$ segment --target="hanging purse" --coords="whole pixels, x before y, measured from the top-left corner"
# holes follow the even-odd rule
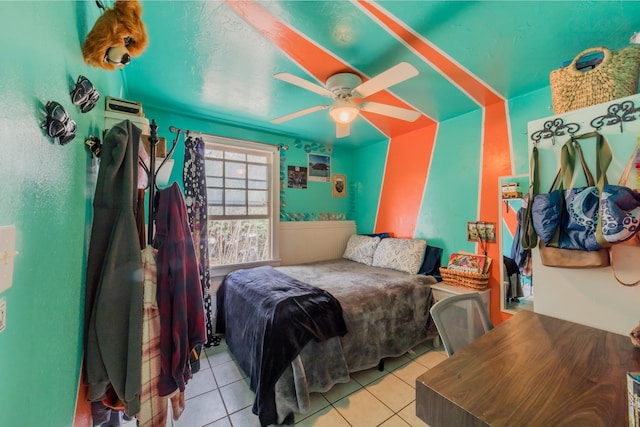
[[[593,251],[602,248],[596,238],[596,232],[599,209],[598,189],[591,173],[584,160],[578,139],[589,137],[593,134],[586,134],[577,137],[573,137],[562,146],[561,153],[561,167],[548,193],[536,195],[533,202],[532,213],[533,225],[541,241],[547,246],[567,249]],[[583,187],[571,187],[574,177],[574,166],[577,153],[587,185]]]
[[[531,204],[531,221],[534,229],[540,240],[539,247],[542,265],[553,267],[580,268],[589,268],[609,266],[609,252],[599,245],[595,237],[599,205],[597,189],[593,177],[584,160],[578,139],[593,137],[594,133],[573,137],[564,144],[561,150],[561,166],[548,193],[535,195]],[[573,179],[576,154],[579,159],[587,183],[587,187],[569,188]],[[534,178],[539,174],[537,156],[532,156],[532,168]]]
[[[640,233],[636,233],[634,236],[622,243],[611,246],[609,250],[611,266],[615,279],[621,284],[627,286],[634,286],[640,283],[640,267],[637,260],[640,259]],[[639,142],[630,159],[619,181],[619,185],[624,186],[626,185],[631,168],[635,167],[640,175],[640,157],[640,142]],[[636,187],[640,182],[640,177],[636,177]],[[635,329],[640,331],[640,326]],[[637,337],[640,338],[640,333]],[[640,340],[638,345],[640,347]]]
[[[597,184],[600,201],[600,206],[596,231],[596,238],[599,244],[604,247],[627,241],[636,235],[640,229],[640,194],[625,186],[628,175],[629,166],[624,172],[618,185],[611,185],[607,183],[607,170],[612,160],[612,154],[610,146],[604,136],[598,134],[597,145]]]

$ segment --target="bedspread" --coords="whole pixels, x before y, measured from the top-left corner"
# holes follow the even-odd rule
[[[350,373],[374,367],[384,358],[400,356],[426,339],[430,320],[429,310],[432,303],[431,285],[437,282],[433,276],[413,275],[393,270],[369,266],[345,259],[339,259],[277,268],[282,272],[301,281],[323,289],[331,293],[341,304],[346,325],[349,332],[343,337],[330,339],[322,343],[310,342],[283,374],[276,385],[278,416],[281,423],[290,412],[304,413],[309,410],[309,392],[325,392],[337,383],[348,382]]]
[[[238,270],[227,275],[217,293],[218,317],[218,332],[226,332],[227,344],[242,368],[249,376],[251,389],[256,392],[253,410],[259,417],[262,426],[277,422],[275,395],[276,381],[310,340],[323,341],[329,338],[343,335],[347,332],[339,302],[329,293],[290,277],[268,266],[244,270]]]

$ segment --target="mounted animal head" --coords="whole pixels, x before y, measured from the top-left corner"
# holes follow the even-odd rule
[[[121,67],[129,63],[131,57],[140,55],[145,49],[148,42],[145,25],[141,20],[142,8],[138,0],[116,0],[112,8],[106,8],[103,14],[98,19],[89,33],[82,47],[83,56],[86,63],[93,66],[111,70]]]

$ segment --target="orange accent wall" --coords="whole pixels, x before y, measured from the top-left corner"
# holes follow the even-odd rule
[[[492,222],[496,224],[496,238],[501,239],[501,232],[498,221],[499,197],[498,183],[500,176],[512,174],[510,154],[510,140],[508,130],[508,121],[506,103],[501,101],[485,107],[484,114],[483,144],[482,153],[482,178],[479,217],[480,221]],[[502,265],[502,258],[499,252],[499,244],[488,244],[488,255],[495,261],[490,271],[491,301],[491,316],[493,323],[497,325],[511,316],[500,311],[500,273]]]
[[[389,145],[375,229],[376,232],[392,231],[395,237],[413,237],[421,205],[436,137],[437,125],[432,125],[391,139]]]
[[[479,220],[498,224],[498,176],[511,174],[510,143],[506,102],[487,85],[416,33],[407,28],[395,17],[375,3],[362,0],[358,0],[358,4],[374,16],[384,26],[411,47],[415,52],[458,86],[470,97],[484,108],[482,160],[481,168],[482,182],[479,189],[481,196],[479,202]],[[380,224],[392,223],[393,216],[401,218],[395,220],[405,231],[408,227],[405,211],[396,205],[386,205],[398,200],[386,195],[392,188],[396,188],[400,178],[393,175],[399,173],[406,178],[408,171],[388,160],[379,211],[382,220]],[[491,319],[496,325],[510,316],[500,311],[500,275],[501,257],[497,244],[489,244],[488,254],[496,263],[491,269],[490,283],[491,291]],[[496,238],[500,239],[500,227],[496,227]],[[412,201],[408,201],[406,208],[412,208]],[[376,229],[382,229],[377,225]]]

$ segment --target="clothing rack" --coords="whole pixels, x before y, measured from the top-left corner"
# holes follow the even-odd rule
[[[149,167],[147,168],[144,162],[140,162],[143,168],[146,172],[148,176],[148,189],[149,187],[148,209],[147,240],[148,244],[152,244],[154,235],[155,207],[155,193],[158,189],[156,181],[156,151],[158,142],[157,125],[155,119],[152,119],[150,126],[149,149]],[[181,130],[177,129],[178,133],[174,141],[173,145],[160,164],[157,170],[160,170],[171,157],[177,145],[180,135]],[[171,127],[169,131],[173,132],[175,128]]]

